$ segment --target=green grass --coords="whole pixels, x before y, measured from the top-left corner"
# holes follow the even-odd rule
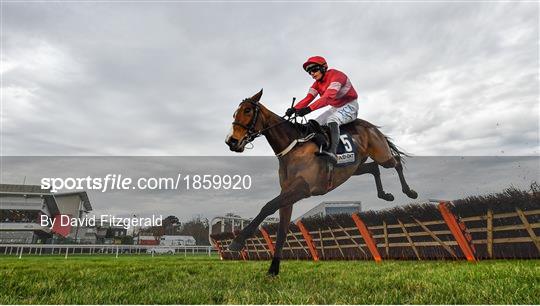
[[[270,278],[265,275],[269,262],[221,261],[217,258],[172,256],[121,256],[117,259],[112,256],[75,256],[65,259],[61,256],[25,257],[18,259],[14,257],[0,257],[0,304],[205,304],[375,304],[540,304],[540,260],[483,261],[479,263],[430,261],[390,261],[379,264],[362,261],[335,261],[325,262],[297,261],[283,261],[280,277]]]

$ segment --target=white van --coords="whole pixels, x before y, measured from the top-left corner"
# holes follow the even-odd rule
[[[195,246],[196,244],[196,240],[191,236],[169,235],[165,235],[161,237],[160,242],[160,246]]]

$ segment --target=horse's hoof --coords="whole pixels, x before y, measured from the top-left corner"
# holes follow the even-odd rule
[[[409,198],[416,199],[418,196],[417,192],[411,189],[406,192],[405,193]]]
[[[277,276],[279,273],[280,263],[280,259],[274,258],[273,259],[269,269],[267,275],[273,277]]]
[[[229,246],[228,245],[228,250],[230,251],[237,252],[241,251],[244,247],[244,244],[238,242],[234,240],[233,240]]]
[[[270,270],[267,272],[267,276],[270,277],[277,277],[279,273],[279,271],[274,271]]]
[[[272,262],[272,264],[268,270],[268,276],[272,276],[273,277],[278,275],[279,273],[279,263],[278,265],[274,265]]]
[[[378,197],[387,201],[392,201],[394,200],[394,196],[390,193],[382,193],[384,194],[379,194]]]

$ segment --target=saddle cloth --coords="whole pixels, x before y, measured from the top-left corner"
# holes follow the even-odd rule
[[[340,129],[340,142],[338,145],[336,154],[338,161],[336,167],[344,167],[354,163],[356,163],[358,157],[356,153],[357,151],[357,144],[353,140],[351,133],[346,131],[346,126],[350,124],[345,124]],[[319,147],[321,151],[327,149],[330,143],[329,128],[326,126],[321,126],[314,120],[309,120],[307,124],[303,125],[301,129],[303,134],[315,133],[315,135],[312,139]]]

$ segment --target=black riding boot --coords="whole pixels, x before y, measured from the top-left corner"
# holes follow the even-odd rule
[[[333,165],[337,165],[337,159],[336,152],[339,141],[340,132],[338,123],[334,122],[331,122],[327,124],[330,129],[330,146],[327,151],[323,151],[322,154],[326,156]]]

